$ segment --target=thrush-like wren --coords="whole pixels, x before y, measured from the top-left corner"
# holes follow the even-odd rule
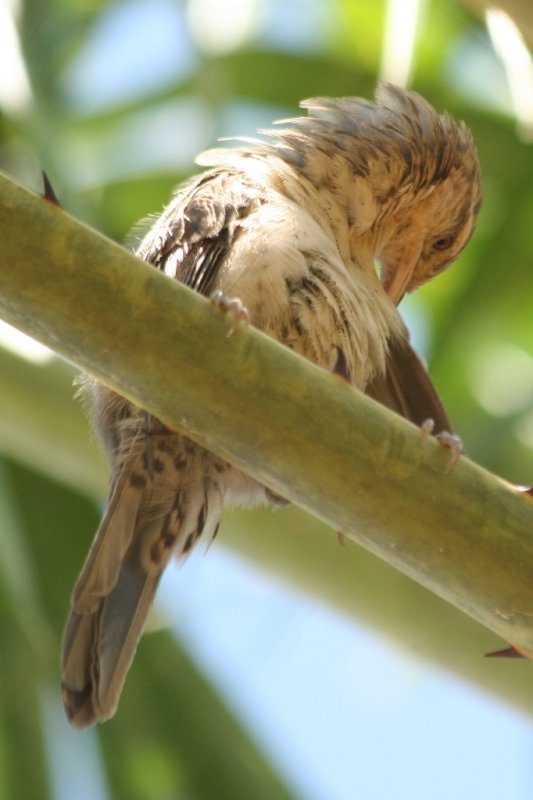
[[[244,140],[240,146],[209,151],[197,160],[210,169],[182,186],[141,243],[137,256],[203,294],[240,298],[254,326],[327,370],[340,370],[349,382],[418,424],[432,416],[440,429],[449,427],[445,411],[420,361],[409,344],[407,331],[396,309],[401,297],[443,270],[458,256],[472,233],[481,202],[479,164],[470,131],[446,114],[441,116],[418,94],[382,84],[375,104],[359,98],[313,99],[302,103],[309,115],[283,122],[283,127],[266,132],[262,140]],[[114,712],[150,606],[163,571],[172,555],[187,555],[202,534],[209,540],[216,535],[224,505],[278,501],[268,489],[179,433],[166,431],[161,423],[103,385],[89,379],[96,429],[110,455],[112,471],[108,504],[96,538],[75,589],[63,647],[63,695],[68,719],[79,729],[110,717]]]

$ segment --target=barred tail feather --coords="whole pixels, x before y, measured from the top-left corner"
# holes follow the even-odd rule
[[[222,492],[211,469],[210,454],[178,435],[167,433],[142,439],[119,464],[109,504],[73,594],[71,613],[65,629],[62,658],[63,698],[68,719],[75,727],[84,728],[113,715],[161,576],[172,555],[186,556],[204,530],[210,537],[216,534],[222,510]]]

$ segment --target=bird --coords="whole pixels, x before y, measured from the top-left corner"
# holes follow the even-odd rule
[[[455,260],[472,235],[481,203],[479,160],[470,130],[446,113],[441,115],[419,94],[390,84],[379,84],[374,102],[356,97],[308,99],[300,104],[307,114],[278,122],[273,128],[205,152],[196,161],[205,170],[182,185],[138,245],[137,257],[207,297],[319,366],[331,372],[420,426],[430,417],[439,431],[452,431],[446,412],[423,364],[409,342],[409,335],[397,307],[401,298],[441,272]],[[109,497],[100,526],[73,593],[62,648],[62,695],[68,721],[80,730],[113,716],[161,575],[172,557],[186,558],[200,537],[209,542],[216,536],[224,506],[286,503],[283,498],[95,380],[87,376],[84,383],[91,400],[95,430],[111,460]]]

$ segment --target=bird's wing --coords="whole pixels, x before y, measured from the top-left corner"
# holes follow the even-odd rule
[[[380,403],[419,426],[428,419],[433,419],[436,433],[446,431],[452,433],[451,424],[442,402],[421,360],[407,340],[407,339],[391,342],[388,355],[385,375],[374,379],[365,390],[367,394]]]
[[[214,287],[218,272],[229,251],[241,232],[241,222],[261,204],[260,192],[237,170],[220,169],[210,171],[188,184],[177,195],[143,240],[137,253],[142,259],[151,263],[169,275],[202,294],[209,295]]]

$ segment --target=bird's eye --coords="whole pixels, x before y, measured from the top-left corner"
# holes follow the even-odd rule
[[[455,241],[455,237],[451,234],[447,234],[437,239],[433,244],[433,249],[440,251],[444,251],[450,248]]]

